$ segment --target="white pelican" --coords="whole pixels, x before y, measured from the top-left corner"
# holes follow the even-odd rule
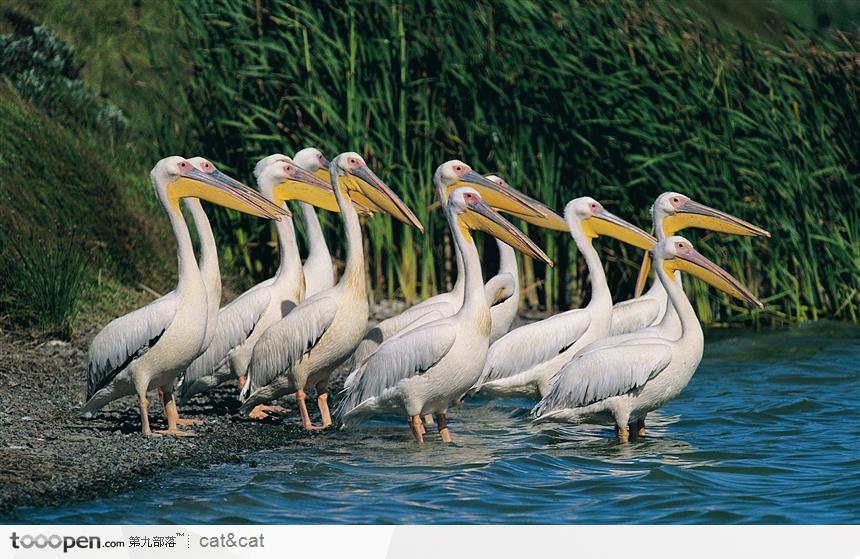
[[[330,164],[330,177],[346,233],[347,253],[344,271],[336,285],[307,299],[284,318],[266,331],[255,346],[248,373],[248,379],[242,392],[242,412],[247,413],[255,406],[295,392],[304,429],[313,429],[305,401],[307,388],[316,387],[317,401],[322,417],[322,429],[332,424],[327,402],[327,383],[331,372],[345,361],[360,340],[366,328],[368,310],[361,228],[357,212],[350,202],[351,197],[359,195],[373,208],[383,211],[423,231],[423,227],[414,215],[403,203],[368,167],[358,153],[346,152],[336,157]]]
[[[770,233],[752,224],[694,201],[682,194],[675,192],[667,192],[660,195],[653,204],[651,213],[655,234],[658,240],[674,235],[680,230],[691,227],[744,236],[757,236],[769,238]],[[632,332],[660,323],[663,319],[668,307],[668,296],[661,282],[655,278],[651,287],[645,294],[639,295],[650,270],[650,253],[646,251],[638,279],[635,298],[615,304],[613,308],[610,334],[615,335]],[[681,328],[676,317],[671,316],[665,327]]]
[[[178,258],[179,278],[176,290],[142,308],[110,322],[93,340],[89,353],[87,401],[82,409],[83,417],[89,417],[109,401],[137,393],[143,433],[152,435],[147,409],[148,401],[146,395],[149,390],[162,388],[165,400],[168,429],[161,433],[184,434],[177,427],[173,384],[176,378],[198,354],[205,339],[208,303],[205,284],[196,260],[188,227],[181,213],[179,200],[190,197],[199,198],[233,209],[261,217],[276,219],[284,211],[251,195],[246,187],[235,188],[235,181],[228,182],[196,169],[188,160],[175,156],[160,160],[150,174],[156,195],[170,221],[176,240]]]
[[[471,235],[472,230],[482,230],[549,264],[553,263],[535,244],[482,200],[477,191],[469,187],[461,187],[452,192],[445,209],[452,236],[459,249],[465,270],[464,300],[454,315],[434,321],[388,339],[354,372],[338,411],[346,427],[364,415],[386,413],[407,416],[413,435],[419,443],[423,441],[422,415],[435,414],[442,442],[451,442],[446,413],[450,402],[460,397],[470,388],[480,375],[487,352],[491,329],[489,304],[484,292],[479,255]]]
[[[542,396],[548,390],[550,377],[562,367],[577,350],[592,341],[608,335],[612,308],[611,295],[600,259],[591,241],[600,235],[606,235],[648,251],[656,241],[652,236],[605,210],[601,204],[588,196],[569,201],[565,209],[565,219],[577,247],[585,260],[591,285],[591,299],[586,307],[560,313],[544,320],[519,327],[505,335],[490,347],[485,367],[475,389],[491,396]]]
[[[274,277],[251,288],[219,311],[214,337],[203,353],[186,369],[180,389],[182,403],[192,396],[232,379],[237,379],[241,387],[255,345],[264,331],[282,318],[305,298],[305,281],[292,218],[287,216],[275,223],[279,245],[279,266]],[[274,154],[257,162],[254,173],[262,194],[280,208],[289,200],[297,200],[331,211],[339,211],[330,186],[300,167],[284,155]],[[254,418],[264,418],[266,408],[260,408],[253,413]]]
[[[462,161],[452,160],[438,166],[433,181],[439,203],[445,208],[449,192],[458,187],[468,186],[477,190],[487,204],[499,211],[510,213],[542,227],[559,230],[568,230],[564,220],[545,205],[519,192],[497,177],[493,180],[483,177]],[[459,249],[455,244],[454,249],[457,271],[456,281],[450,291],[438,294],[412,306],[399,314],[382,321],[367,332],[351,358],[350,369],[354,369],[379,347],[382,342],[394,335],[437,319],[452,316],[460,307],[464,298],[465,272]],[[508,317],[512,303],[515,316],[517,302],[511,300],[519,297],[515,257],[511,248],[500,242],[500,262],[506,267],[487,283],[485,291],[493,306],[493,318],[496,325],[496,307],[501,306],[498,322],[510,326],[513,316]],[[508,250],[511,258],[505,259]],[[506,279],[505,274],[512,274]]]
[[[331,288],[334,284],[334,271],[329,250],[317,215],[313,206],[305,202],[299,201],[300,214],[308,244],[308,253],[303,266],[305,282],[305,296],[309,297],[321,291]],[[297,166],[315,175],[320,170],[327,172],[329,168],[329,163],[321,152],[315,148],[305,148],[295,153],[293,160]]]
[[[673,400],[686,386],[697,368],[702,356],[704,342],[702,330],[695,312],[675,276],[675,271],[684,271],[733,296],[759,306],[763,306],[739,281],[696,251],[685,238],[670,235],[653,248],[654,266],[658,279],[665,287],[669,300],[681,322],[680,338],[665,338],[649,330],[603,339],[583,348],[553,378],[550,390],[531,412],[536,419],[575,422],[612,420],[615,425],[618,438],[627,443],[631,426],[644,436],[646,414]]]
[[[490,286],[487,293],[492,304],[494,299],[501,298],[493,296],[498,292],[492,288],[497,282],[505,288],[503,299],[491,306],[492,327],[490,337],[490,345],[496,341],[508,332],[517,314],[520,296],[519,270],[517,265],[516,252],[512,247],[500,240],[496,239],[499,255],[499,268],[497,274],[485,284],[485,289]],[[507,188],[512,189],[503,179],[495,175],[488,175],[486,178]]]

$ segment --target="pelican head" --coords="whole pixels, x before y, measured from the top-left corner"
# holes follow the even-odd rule
[[[279,156],[262,169],[258,177],[258,183],[262,192],[279,205],[291,200],[302,201],[328,211],[339,212],[337,202],[331,186],[299,166],[291,158],[284,156]]]
[[[459,160],[450,160],[439,166],[434,175],[434,180],[441,203],[445,204],[449,193],[454,189],[469,186],[479,191],[484,201],[495,209],[520,216],[529,216],[535,218],[545,218],[546,214],[543,210],[544,206],[510,187],[505,188],[498,183],[489,180],[473,170],[470,166]]]
[[[297,165],[301,168],[311,173],[316,177],[330,186],[330,163],[319,149],[310,147],[297,151],[292,160]],[[357,212],[362,215],[373,216],[373,211],[367,206],[363,205],[360,201],[353,199],[352,202]],[[327,207],[323,209],[336,212],[339,211],[336,204],[336,200],[332,197],[334,201],[334,210]]]
[[[197,198],[248,214],[270,219],[277,219],[285,213],[268,201],[262,202],[259,196],[250,194],[251,189],[215,169],[214,172],[206,172],[196,167],[187,159],[177,156],[170,156],[159,161],[152,170],[150,175],[158,198],[177,208],[179,199],[188,197]]]
[[[656,261],[662,263],[670,281],[675,281],[674,271],[680,271],[689,273],[718,289],[741,300],[746,301],[760,308],[764,306],[741,282],[698,252],[687,239],[679,236],[670,236],[657,243],[653,249],[653,254]]]
[[[471,236],[470,231],[475,230],[484,231],[523,253],[552,266],[553,262],[536,244],[483,200],[477,189],[469,187],[460,187],[450,193],[447,207],[451,216],[462,232],[464,237],[471,243]]]
[[[657,241],[654,237],[604,209],[600,203],[589,197],[581,197],[570,201],[565,208],[565,219],[573,235],[577,236],[581,230],[587,239],[592,239],[602,235],[609,236],[636,247],[649,251]]]
[[[728,214],[691,200],[688,196],[675,192],[665,192],[657,198],[651,208],[652,220],[656,227],[662,227],[660,233],[664,236],[670,236],[687,227],[692,227],[745,236],[757,236],[769,238],[771,234],[765,230]],[[651,264],[649,254],[645,254],[637,280],[634,293],[637,298],[643,292]]]
[[[350,199],[356,198],[362,206],[390,214],[397,219],[415,227],[423,232],[423,226],[414,214],[392,190],[383,183],[367,165],[364,160],[357,152],[344,152],[334,158],[330,165],[330,172],[336,175],[339,189],[347,194]]]
[[[725,213],[694,201],[682,194],[675,192],[665,192],[658,197],[652,207],[652,218],[655,224],[662,222],[663,230],[666,236],[670,236],[687,227],[693,227],[731,234],[746,236],[757,236],[769,238],[771,234],[767,231],[747,222]]]
[[[564,219],[559,215],[547,206],[536,200],[516,190],[500,177],[496,175],[487,175],[485,178],[497,184],[505,190],[517,192],[516,193],[521,197],[529,201],[531,205],[539,208],[545,215],[544,217],[538,217],[533,215],[519,214],[510,212],[531,224],[548,229],[567,232],[569,229]]]
[[[328,172],[330,167],[330,163],[325,157],[319,149],[311,147],[307,147],[295,153],[293,159],[296,164],[308,171],[317,175],[321,180],[329,180]]]

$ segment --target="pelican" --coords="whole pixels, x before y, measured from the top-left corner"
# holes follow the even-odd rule
[[[517,314],[520,296],[519,270],[518,269],[515,250],[509,245],[499,239],[496,239],[499,255],[499,272],[485,284],[485,292],[488,296],[491,303],[491,309],[492,327],[489,339],[491,345],[508,332]],[[495,175],[487,175],[487,179],[509,189],[513,189],[503,179]],[[499,288],[504,290],[501,294],[497,295]],[[495,299],[500,299],[496,303],[492,304]],[[498,288],[493,287],[498,284]]]
[[[319,292],[331,288],[334,284],[334,273],[330,253],[317,215],[313,205],[299,200],[298,204],[305,233],[307,237],[308,247],[308,254],[303,266],[303,270],[305,282],[305,296],[309,297]],[[329,163],[321,152],[315,148],[304,148],[294,154],[293,159],[296,165],[313,174],[321,170],[327,173],[329,169]]]
[[[219,311],[214,336],[203,352],[186,370],[180,388],[181,402],[185,402],[192,396],[232,379],[237,379],[241,387],[255,345],[264,331],[282,318],[305,298],[305,283],[292,217],[286,216],[276,223],[280,262],[275,276],[253,287]],[[274,154],[259,161],[254,170],[262,195],[280,208],[289,200],[296,200],[331,211],[338,211],[331,187],[281,154]],[[283,409],[262,407],[254,411],[253,418],[264,418],[267,411],[283,411]]]
[[[198,354],[206,336],[207,310],[208,301],[205,284],[196,260],[188,227],[181,213],[179,201],[185,198],[198,198],[259,217],[277,219],[284,211],[270,204],[265,204],[245,187],[237,188],[235,180],[220,180],[221,173],[205,174],[182,157],[174,156],[160,160],[151,172],[151,179],[157,197],[171,223],[177,246],[179,278],[176,290],[142,308],[112,321],[94,338],[89,351],[87,401],[82,409],[83,417],[89,417],[110,401],[137,393],[143,434],[153,434],[149,425],[147,391],[158,388],[163,390],[168,426],[164,434],[188,434],[178,429],[173,387],[176,378]]]
[[[757,236],[769,238],[770,233],[752,224],[694,201],[682,194],[675,192],[666,192],[659,196],[652,207],[652,219],[657,240],[674,235],[683,228],[693,227],[742,236]],[[667,294],[661,282],[656,279],[649,290],[645,294],[639,295],[650,268],[650,253],[646,252],[637,283],[637,297],[618,303],[613,307],[610,334],[615,335],[632,332],[660,323],[669,308]],[[671,317],[664,325],[677,331],[680,327],[677,317]]]
[[[613,420],[619,441],[628,442],[631,427],[644,436],[646,414],[673,400],[687,385],[701,360],[704,343],[703,333],[696,315],[675,275],[677,271],[688,272],[722,291],[759,307],[764,307],[739,281],[696,251],[688,240],[678,236],[670,236],[659,242],[653,249],[656,275],[667,291],[668,298],[681,323],[681,333],[679,338],[666,338],[649,331],[606,338],[583,348],[552,378],[552,388],[532,410],[535,419],[573,422]]]
[[[506,334],[490,347],[484,370],[474,389],[493,396],[542,396],[548,391],[550,377],[562,367],[577,350],[590,342],[608,335],[612,308],[611,295],[598,254],[592,245],[592,240],[601,235],[606,235],[645,250],[650,249],[656,241],[651,235],[606,211],[600,203],[588,196],[569,201],[565,209],[565,219],[578,249],[585,259],[591,285],[591,299],[584,308],[567,311],[541,321],[519,327]]]
[[[264,333],[254,348],[247,381],[242,392],[242,412],[247,413],[257,405],[295,392],[304,429],[313,429],[305,401],[307,388],[316,387],[317,402],[322,418],[322,429],[331,426],[331,417],[327,402],[327,383],[331,372],[345,361],[362,337],[367,323],[368,311],[361,228],[357,212],[350,202],[352,196],[366,200],[370,207],[383,211],[423,231],[423,227],[414,215],[403,203],[368,167],[358,153],[348,152],[339,155],[330,163],[330,178],[346,233],[347,253],[344,271],[336,285],[309,298]]]
[[[438,200],[444,209],[447,203],[448,193],[457,187],[468,186],[474,188],[481,194],[484,201],[497,210],[506,212],[545,228],[560,230],[568,230],[564,220],[548,207],[516,190],[497,177],[491,180],[480,175],[468,165],[458,160],[451,160],[437,167],[433,180]],[[416,304],[399,314],[382,321],[367,332],[351,358],[350,369],[354,369],[379,347],[383,341],[398,333],[420,326],[436,319],[452,316],[462,304],[464,297],[465,275],[462,258],[456,243],[454,248],[457,270],[456,280],[451,290],[437,295]],[[493,324],[499,323],[499,330],[509,328],[516,311],[517,302],[513,301],[513,314],[510,301],[519,297],[518,280],[513,249],[500,242],[500,273],[485,284],[485,293],[493,306]]]
[[[471,234],[472,230],[482,230],[528,254],[551,265],[552,261],[528,238],[483,201],[476,189],[461,186],[452,192],[446,207],[446,213],[452,235],[461,255],[465,274],[464,298],[456,313],[388,339],[354,372],[338,412],[346,426],[369,414],[390,413],[408,417],[412,434],[419,443],[423,442],[422,415],[435,414],[441,440],[446,443],[451,441],[446,415],[449,404],[467,391],[480,375],[487,353],[491,328],[490,308],[484,290],[479,256]]]

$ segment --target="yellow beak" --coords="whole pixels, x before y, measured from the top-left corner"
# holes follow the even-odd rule
[[[748,302],[761,308],[765,307],[740,281],[693,249],[689,252],[677,255],[674,259],[664,261],[664,267],[671,277],[676,270],[688,273],[706,282],[716,288],[734,297]]]
[[[493,236],[509,245],[513,248],[531,257],[544,262],[549,266],[553,266],[553,260],[547,255],[530,239],[512,224],[482,200],[478,200],[467,205],[467,211],[459,216],[462,225],[468,230],[481,230]]]
[[[546,220],[553,211],[541,203],[512,188],[501,185],[487,179],[474,171],[469,171],[459,177],[457,181],[447,188],[448,194],[457,188],[466,186],[474,188],[488,205],[496,209],[525,219]],[[559,217],[563,226],[565,221]]]
[[[649,252],[657,241],[653,236],[624,220],[605,210],[601,210],[581,222],[583,230],[588,237],[593,238],[603,235],[608,236]]]
[[[278,203],[294,200],[302,201],[331,212],[339,212],[336,199],[330,185],[314,175],[296,166],[292,166],[290,173],[286,180],[275,186],[273,194]]]
[[[208,175],[212,178],[223,185],[230,187],[249,196],[255,203],[263,208],[267,211],[280,215],[291,216],[291,212],[287,208],[274,204],[264,196],[254,189],[240,182],[219,170],[215,169]]]
[[[665,236],[670,236],[685,228],[691,227],[744,236],[756,236],[770,238],[771,234],[767,231],[741,219],[691,200],[683,204],[673,215],[665,217],[662,224]],[[638,297],[642,294],[651,266],[651,253],[645,252],[633,296]]]
[[[196,169],[193,168],[168,185],[167,190],[168,196],[174,204],[178,204],[179,199],[187,197],[194,197],[238,211],[259,217],[276,220],[285,213],[268,200],[263,204],[244,190],[240,190]]]
[[[351,199],[353,206],[360,215],[370,216],[374,215],[374,211],[369,203],[367,203],[367,198],[357,193],[355,197],[351,192]],[[327,161],[325,167],[321,168],[314,173],[314,176],[326,183],[331,190],[330,184],[331,180],[328,163]],[[339,212],[339,210],[336,205],[336,198],[335,201],[335,208],[328,211]],[[327,207],[323,209],[328,209]]]
[[[346,183],[351,199],[355,198],[363,205],[367,204],[371,208],[387,213],[399,220],[415,227],[423,232],[424,228],[418,219],[396,194],[383,183],[366,165],[350,172],[350,174],[342,179]]]
[[[672,236],[684,228],[693,227],[724,233],[745,236],[757,236],[770,238],[771,234],[767,231],[741,219],[691,200],[689,200],[676,210],[674,214],[666,217],[663,221],[663,229],[666,236]]]

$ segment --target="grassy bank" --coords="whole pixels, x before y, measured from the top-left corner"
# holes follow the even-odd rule
[[[855,284],[860,270],[860,201],[858,151],[860,144],[860,61],[857,37],[807,35],[795,28],[785,29],[785,43],[777,46],[727,33],[692,12],[661,3],[575,1],[549,9],[538,4],[494,1],[466,11],[450,0],[403,4],[393,1],[268,3],[198,0],[181,4],[195,73],[189,93],[204,151],[235,170],[245,173],[262,154],[315,144],[329,154],[348,148],[363,152],[429,226],[423,238],[384,219],[369,223],[372,279],[380,295],[424,296],[445,285],[444,270],[433,249],[444,240],[444,219],[427,211],[433,200],[430,178],[437,163],[456,156],[487,172],[492,171],[560,210],[571,197],[588,194],[605,201],[610,209],[646,226],[649,203],[663,190],[676,190],[767,227],[775,236],[769,243],[697,235],[705,251],[741,277],[769,303],[765,314],[750,316],[746,310],[720,303],[712,291],[694,284],[690,291],[704,321],[797,320],[827,316],[857,320],[860,303]],[[578,304],[583,294],[583,269],[565,235],[531,231],[559,264],[553,271],[535,268],[527,283],[544,285],[539,303],[552,310]],[[611,282],[619,296],[629,295],[638,253],[604,242]],[[238,234],[234,244],[255,271],[270,266],[268,257],[246,240],[261,234],[244,220],[229,224]]]
[[[706,252],[748,282],[769,304],[765,313],[751,315],[697,283],[689,288],[704,322],[779,322],[824,317],[857,320],[860,302],[855,280],[860,274],[859,113],[858,37],[802,31],[740,1],[686,2],[695,12],[658,1],[645,4],[579,1],[556,7],[495,1],[467,10],[449,0],[417,4],[378,0],[364,3],[210,1],[133,3],[121,11],[109,0],[95,0],[82,12],[72,0],[0,2],[0,35],[44,23],[77,52],[74,61],[63,68],[84,91],[74,94],[119,110],[123,129],[107,131],[68,102],[26,97],[4,75],[0,103],[0,190],[11,233],[5,236],[0,315],[27,322],[54,311],[13,309],[14,298],[51,300],[66,282],[82,286],[78,306],[86,317],[128,306],[117,301],[140,296],[141,282],[161,292],[170,286],[172,257],[154,246],[165,230],[145,176],[154,161],[166,153],[205,154],[246,180],[260,155],[316,144],[330,155],[347,148],[359,150],[416,211],[429,230],[422,237],[385,218],[368,221],[369,268],[376,297],[423,298],[449,284],[449,267],[437,257],[447,240],[442,214],[428,209],[433,201],[430,180],[436,164],[459,156],[484,172],[495,171],[560,211],[571,197],[587,194],[603,200],[611,210],[647,227],[647,206],[658,193],[672,188],[762,225],[775,234],[769,243],[689,233]],[[567,235],[529,231],[558,262],[553,271],[525,262],[526,306],[554,310],[578,305],[587,294],[583,268]],[[244,284],[269,274],[274,263],[269,225],[217,211],[213,216],[227,275],[245,274]],[[36,296],[9,285],[9,255],[42,253],[26,246],[50,247],[29,269],[65,269]],[[600,242],[614,292],[621,298],[630,295],[640,254],[611,241]],[[823,21],[815,6],[801,11],[794,3],[789,18],[811,25]],[[341,247],[336,219],[324,215],[332,249]],[[486,242],[487,270],[494,270],[495,246]],[[57,188],[68,194],[59,205],[51,195]]]

